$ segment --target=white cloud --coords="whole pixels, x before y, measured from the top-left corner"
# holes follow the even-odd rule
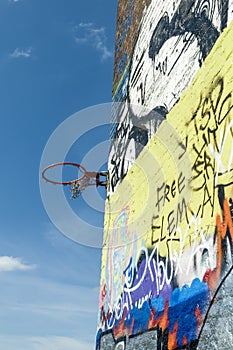
[[[23,263],[21,258],[16,258],[9,256],[0,256],[0,272],[2,271],[6,272],[7,271],[14,271],[19,270],[23,271],[35,269],[34,268],[37,266],[33,265],[28,265]]]
[[[14,3],[19,2],[19,0],[8,0],[9,2],[13,2]]]
[[[101,60],[105,60],[113,56],[113,52],[107,48],[107,39],[106,32],[104,27],[101,27],[97,28],[94,24],[89,22],[85,23],[81,22],[78,26],[75,27],[75,33],[76,31],[75,40],[77,44],[85,44],[92,47],[98,52],[99,52],[101,56]]]
[[[32,338],[32,342],[33,341],[35,345],[32,349],[39,350],[43,349],[46,350],[75,350],[79,349],[86,350],[93,350],[93,343],[88,342],[80,341],[78,339],[66,337],[59,337],[53,336],[55,337],[44,338],[40,337],[36,337]]]
[[[16,336],[5,336],[1,335],[0,338],[1,348],[9,350],[17,349],[18,350],[42,350],[40,349],[47,350],[93,350],[94,346],[94,341],[93,343],[89,342],[81,341],[75,338],[70,337],[54,336],[44,337],[40,337],[34,336],[36,337]]]
[[[29,48],[25,50],[21,50],[18,48],[16,48],[10,55],[11,58],[17,58],[21,57],[26,58],[30,58],[32,53],[32,48]]]

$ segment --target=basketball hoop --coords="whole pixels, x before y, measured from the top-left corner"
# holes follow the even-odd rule
[[[55,163],[48,166],[42,171],[42,178],[47,182],[54,184],[62,185],[67,186],[65,185],[70,185],[71,195],[71,199],[75,199],[81,195],[86,189],[87,187],[92,186],[103,186],[107,189],[108,175],[108,171],[92,172],[87,171],[83,166],[77,163],[71,162],[61,162],[59,163]],[[67,165],[72,166],[77,168],[77,171],[80,171],[82,174],[82,176],[73,180],[69,181],[59,181],[53,180],[47,177],[46,172],[50,169],[57,167],[62,167]],[[102,175],[106,179],[102,180],[100,179]]]

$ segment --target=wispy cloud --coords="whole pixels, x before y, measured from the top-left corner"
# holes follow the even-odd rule
[[[32,49],[31,47],[29,48],[25,50],[24,50],[17,48],[10,54],[11,59],[12,58],[17,58],[21,57],[26,58],[30,58],[32,53]]]
[[[23,262],[21,258],[16,258],[9,256],[0,256],[0,272],[13,271],[23,271],[35,269],[36,266],[34,265],[28,265],[24,263]]]
[[[19,2],[19,0],[8,0],[9,2],[14,3]]]
[[[1,347],[5,349],[10,349],[27,350],[42,350],[40,349],[47,350],[75,350],[79,349],[86,350],[93,350],[94,344],[90,342],[81,341],[75,338],[60,336],[38,337],[16,336],[12,335],[11,337],[7,336],[1,336],[0,337]]]
[[[0,273],[0,298],[1,302],[0,323],[2,325],[0,339],[1,349],[14,350],[12,349],[23,350],[65,350],[78,349],[93,350],[93,345],[97,326],[98,300],[98,293],[97,289],[81,287],[75,284],[68,284],[36,276],[41,273],[39,269],[33,273],[15,273],[13,279],[11,273]],[[27,336],[33,336],[33,339],[27,339]],[[65,338],[57,338],[57,336],[64,336]],[[9,329],[12,331],[9,337]],[[49,337],[43,338],[45,334]]]
[[[90,46],[94,48],[101,56],[101,60],[103,61],[113,56],[113,52],[107,48],[107,40],[106,31],[104,27],[97,27],[92,23],[90,22],[86,23],[80,22],[79,25],[75,27],[75,40],[77,44],[82,44]]]

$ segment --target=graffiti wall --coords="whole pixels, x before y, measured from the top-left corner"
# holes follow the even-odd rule
[[[156,0],[119,0],[115,61],[113,100],[116,104],[113,106],[111,138],[113,139],[109,157],[109,166],[111,177],[110,193],[114,192],[117,185],[121,182],[147,142],[152,137],[167,114],[179,100],[183,93],[189,86],[222,32],[230,22],[233,16],[233,2],[229,0],[166,0],[162,1]],[[120,102],[124,102],[123,107]]]
[[[229,12],[228,1],[152,1],[144,11],[140,25],[141,30],[135,44],[125,87],[125,101],[116,107],[122,118],[115,130],[122,141],[117,148],[122,155],[110,153],[110,161],[115,172],[119,171],[118,160],[123,161],[124,175],[118,174],[119,181],[115,183],[106,202],[105,225],[99,310],[99,323],[96,342],[96,350],[155,349],[160,350],[201,349],[230,349],[233,342],[233,301],[232,297],[233,277],[232,269],[233,249],[233,63],[233,21],[227,26]],[[144,120],[141,124],[135,122],[134,118]],[[124,162],[122,157],[127,156],[129,163]],[[119,87],[124,91],[121,80]]]

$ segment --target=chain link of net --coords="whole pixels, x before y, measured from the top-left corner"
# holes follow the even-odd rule
[[[75,199],[81,195],[86,189],[87,187],[92,185],[96,185],[96,178],[92,177],[88,178],[90,177],[85,176],[85,177],[72,183],[70,188],[71,192],[71,199]]]

